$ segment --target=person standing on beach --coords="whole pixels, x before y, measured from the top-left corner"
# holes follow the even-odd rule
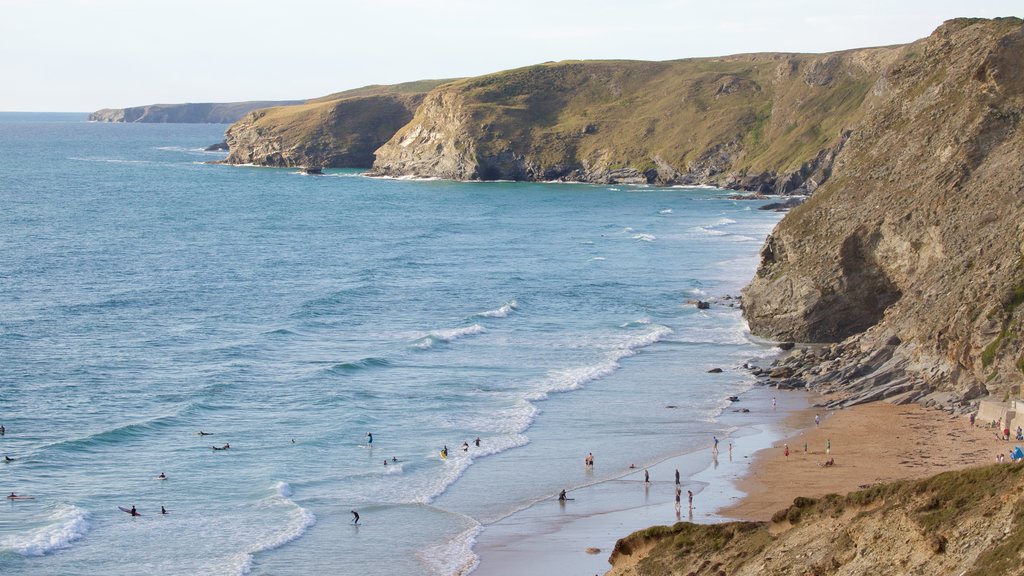
[[[681,494],[681,488],[682,487],[677,484],[675,488],[675,500],[677,508],[680,504]]]
[[[675,483],[677,487],[680,485],[680,475],[678,469],[675,469]]]
[[[775,410],[777,404],[776,397],[773,396],[772,399],[772,409]]]
[[[830,454],[831,446],[831,440],[829,439],[827,439],[826,444],[826,454]]]
[[[713,436],[713,454],[718,454],[719,450],[718,449],[719,440],[717,436]]]
[[[784,444],[784,454],[788,459],[789,453],[789,449],[788,444]]]
[[[969,416],[969,424],[971,428],[974,428],[976,419],[976,414],[972,412]]]
[[[688,505],[691,510],[692,510],[693,506],[693,494],[691,490],[687,490],[688,496]]]
[[[815,425],[817,428],[820,424],[820,416],[821,415],[817,414],[815,416]]]
[[[649,477],[649,473],[647,469],[645,467],[644,472],[644,480],[645,484],[649,484],[650,482]]]

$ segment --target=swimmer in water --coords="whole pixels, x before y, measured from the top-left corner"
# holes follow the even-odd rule
[[[481,443],[481,441],[479,437],[476,437],[475,441],[474,442],[477,447],[480,447]]]

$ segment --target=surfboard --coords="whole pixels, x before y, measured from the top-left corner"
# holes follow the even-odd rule
[[[127,508],[120,506],[117,508],[124,512],[134,516],[140,516],[141,514],[136,511],[136,513],[132,515],[132,510],[129,508]]]
[[[16,497],[7,496],[6,499],[11,500],[33,500],[36,498],[29,496],[14,496]]]
[[[446,460],[447,458],[443,451],[441,452],[439,452],[439,457],[440,455],[441,459]]]

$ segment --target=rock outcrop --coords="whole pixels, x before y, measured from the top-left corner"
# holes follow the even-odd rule
[[[805,204],[790,211],[767,240],[756,277],[744,291],[744,312],[753,332],[780,340],[838,343],[790,364],[794,384],[843,393],[845,404],[881,399],[904,402],[926,399],[935,390],[953,391],[953,401],[965,402],[987,393],[1002,395],[1018,389],[1024,378],[1024,125],[1024,28],[1019,18],[991,20],[960,19],[947,22],[927,38],[907,46],[879,74],[862,119],[851,127],[850,135],[832,167],[831,177]]]
[[[884,66],[900,53],[898,48],[873,48],[822,55],[760,54],[664,62],[594,61],[551,63],[453,82],[429,93],[413,120],[378,150],[372,172],[379,175],[434,177],[463,180],[556,180],[607,183],[701,184],[776,194],[807,194],[827,180],[856,123],[875,96],[871,90]]]
[[[218,103],[158,104],[118,109],[102,109],[92,113],[88,118],[89,121],[104,122],[184,123],[218,123],[229,124],[237,121],[250,111],[262,108],[300,104],[303,101],[250,101],[252,102]]]
[[[1018,465],[995,465],[983,468],[944,473],[930,479],[878,485],[846,496],[831,495],[818,500],[798,497],[789,508],[778,512],[771,523],[743,522],[703,525],[682,522],[640,531],[618,541],[609,562],[614,566],[607,576],[722,576],[786,575],[859,576],[866,574],[1022,574],[1021,550],[1024,545],[1024,526],[1020,495],[1024,470]]]
[[[229,151],[224,163],[282,167],[307,167],[332,168],[346,167],[367,168],[374,162],[374,151],[410,120],[428,90],[446,81],[436,80],[388,86],[373,86],[340,93],[314,100],[302,105],[255,110],[228,128],[225,137]]]

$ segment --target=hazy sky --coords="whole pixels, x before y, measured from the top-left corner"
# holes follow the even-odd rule
[[[0,111],[79,111],[157,103],[311,98],[362,85],[475,75],[552,60],[579,59],[633,59],[660,60],[761,51],[819,52],[908,42],[927,35],[944,20],[960,16],[1024,16],[1024,0],[778,0],[333,0],[0,0]]]

